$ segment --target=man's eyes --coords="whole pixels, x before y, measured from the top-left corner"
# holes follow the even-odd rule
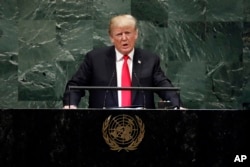
[[[120,33],[116,34],[116,36],[122,36],[123,34],[124,33]],[[125,35],[127,35],[131,34],[131,32],[124,32]]]
[[[122,36],[122,33],[118,33],[120,34],[116,34],[116,36]]]

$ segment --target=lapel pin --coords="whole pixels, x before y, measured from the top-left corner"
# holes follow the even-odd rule
[[[142,61],[138,60],[138,64],[141,64],[141,62]]]

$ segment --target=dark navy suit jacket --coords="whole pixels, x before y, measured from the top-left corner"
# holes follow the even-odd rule
[[[117,86],[116,67],[116,58],[115,49],[114,46],[112,46],[101,48],[99,49],[95,49],[87,53],[84,59],[76,73],[73,76],[67,83],[63,98],[63,105],[69,105],[69,104],[78,106],[81,99],[85,94],[85,90],[68,90],[69,85],[76,86]],[[144,50],[137,48],[135,49],[133,60],[132,79],[132,86],[137,87],[173,87],[170,80],[166,77],[160,66],[160,60],[159,56]],[[152,91],[132,90],[132,106],[143,106],[147,108],[155,108],[154,93],[157,93],[162,100],[170,100],[173,106],[178,106],[181,104],[178,93],[174,91]],[[117,107],[118,107],[118,96],[117,91],[113,90],[89,90],[89,108]]]

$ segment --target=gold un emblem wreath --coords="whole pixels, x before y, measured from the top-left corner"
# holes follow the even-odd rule
[[[125,114],[121,114],[112,118],[111,114],[103,123],[102,131],[105,142],[109,145],[111,150],[118,151],[124,150],[129,151],[136,150],[138,146],[141,142],[144,136],[145,131],[143,122],[142,121],[138,116],[135,116],[135,118]]]

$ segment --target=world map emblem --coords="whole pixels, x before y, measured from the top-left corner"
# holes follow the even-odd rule
[[[123,114],[112,117],[111,114],[103,123],[102,129],[103,137],[106,143],[109,145],[111,150],[118,151],[118,152],[122,150],[129,151],[136,150],[144,137],[145,129],[144,123],[142,121],[138,116],[133,117],[129,115]]]

